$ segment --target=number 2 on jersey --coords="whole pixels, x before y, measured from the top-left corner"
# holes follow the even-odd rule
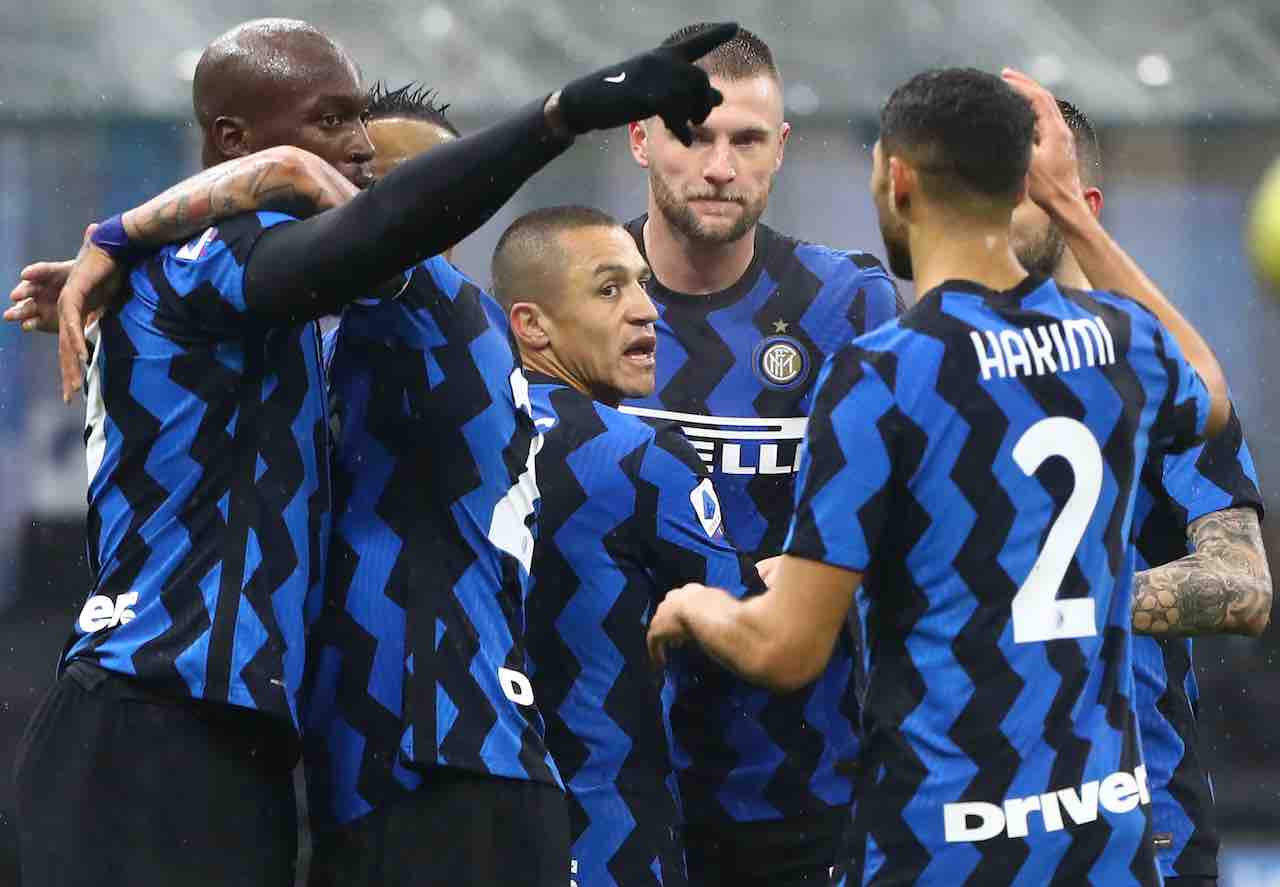
[[[1099,499],[1103,477],[1103,461],[1099,445],[1087,426],[1077,420],[1065,417],[1050,417],[1038,421],[1026,431],[1013,448],[1013,459],[1024,473],[1030,476],[1050,457],[1059,456],[1067,460],[1072,470],[1074,485],[1066,504],[1050,529],[1045,543],[1030,572],[1012,600],[1012,621],[1015,644],[1097,635],[1095,602],[1091,597],[1057,600],[1057,594]]]

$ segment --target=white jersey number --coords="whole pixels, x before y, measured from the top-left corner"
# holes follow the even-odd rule
[[[1099,445],[1087,426],[1077,420],[1065,417],[1051,417],[1038,421],[1019,439],[1012,452],[1013,459],[1024,473],[1030,476],[1049,458],[1059,455],[1069,463],[1075,480],[1072,492],[1060,514],[1051,527],[1044,546],[1012,602],[1013,641],[1023,643],[1097,635],[1095,601],[1091,598],[1057,599],[1062,582],[1099,500],[1103,477],[1103,461]]]
[[[532,439],[524,471],[494,508],[488,533],[489,540],[498,548],[519,560],[527,572],[531,570],[534,542],[528,523],[537,508],[539,497],[534,460],[543,443],[543,437],[539,432]],[[510,381],[516,408],[532,415],[528,382],[519,368],[512,370]]]

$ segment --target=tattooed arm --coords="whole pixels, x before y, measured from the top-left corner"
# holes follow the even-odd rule
[[[131,242],[143,247],[155,247],[187,238],[224,217],[253,210],[278,210],[301,218],[343,204],[359,191],[321,158],[295,147],[277,147],[219,164],[171,188],[160,195],[123,214],[122,221]],[[22,269],[19,282],[9,296],[13,305],[2,315],[6,321],[21,323],[24,330],[59,333],[58,298],[74,270],[73,288],[89,294],[87,313],[95,316],[119,291],[118,263],[104,252],[88,249],[87,238],[79,260],[36,262]]]
[[[274,210],[304,217],[343,204],[359,193],[357,188],[319,157],[299,148],[282,146],[224,162],[176,185],[158,196],[123,214],[122,220],[130,241],[141,246],[157,246],[181,240],[207,227],[217,219],[247,211]]]
[[[1257,512],[1251,507],[1238,507],[1210,513],[1192,522],[1186,531],[1195,553],[1161,566],[1135,573],[1133,623],[1136,632],[1157,636],[1183,636],[1220,633],[1259,636],[1268,625],[1272,602],[1272,585]]]

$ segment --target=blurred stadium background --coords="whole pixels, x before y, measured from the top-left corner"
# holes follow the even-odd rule
[[[898,0],[774,2],[767,0],[651,0],[643,4],[564,0],[278,1],[268,5],[237,0],[203,4],[154,0],[91,4],[78,0],[0,1],[0,281],[5,294],[24,263],[73,254],[85,224],[161,190],[198,167],[197,135],[190,123],[190,76],[204,43],[240,20],[268,14],[303,17],[336,35],[360,60],[366,76],[397,86],[414,79],[436,88],[465,133],[581,73],[648,46],[691,20],[736,19],[771,43],[785,79],[788,118],[795,128],[766,220],[791,234],[883,254],[866,188],[878,107],[893,86],[924,67],[965,64],[996,71],[1008,63],[1025,69],[1083,108],[1100,126],[1106,166],[1106,222],[1111,230],[1205,332],[1226,367],[1274,517],[1265,528],[1274,570],[1280,575],[1280,428],[1272,385],[1280,381],[1280,307],[1251,275],[1242,246],[1242,221],[1259,175],[1280,150],[1280,2],[1216,0]],[[0,496],[0,885],[15,884],[10,773],[14,744],[39,695],[51,681],[57,655],[85,592],[83,545],[84,470],[80,406],[64,408],[56,394],[55,342],[3,326],[0,335]],[[1224,843],[1223,887],[1280,884],[1280,633],[1273,627],[1260,642],[1235,637],[1197,642],[1205,751],[1214,768]],[[645,177],[632,163],[622,131],[584,139],[459,249],[455,258],[474,278],[487,283],[487,258],[499,232],[518,213],[542,204],[585,201],[628,219],[645,209]]]

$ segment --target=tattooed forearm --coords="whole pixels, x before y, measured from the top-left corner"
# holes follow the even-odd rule
[[[1152,635],[1179,636],[1218,633],[1260,635],[1269,622],[1272,599],[1272,586],[1257,514],[1251,507],[1217,511],[1193,521],[1186,532],[1195,552],[1179,560],[1135,574],[1133,624],[1135,631]]]
[[[152,200],[124,214],[124,225],[131,240],[141,245],[155,246],[181,240],[228,216],[255,210],[272,209],[303,216],[340,204],[355,194],[357,190],[324,162],[291,148],[277,148],[222,163],[178,184]]]

